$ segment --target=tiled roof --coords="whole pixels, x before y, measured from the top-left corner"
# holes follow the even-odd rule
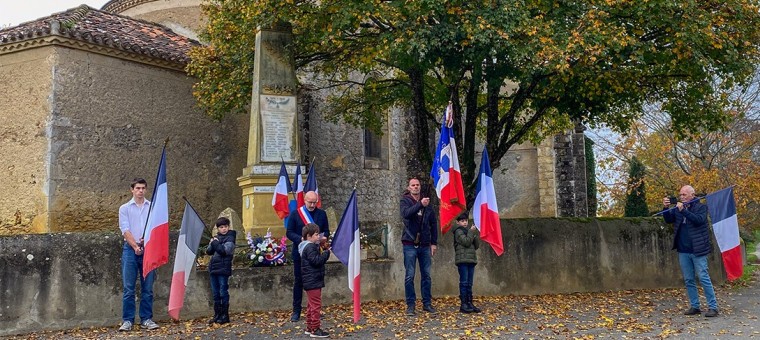
[[[97,45],[179,64],[186,64],[190,61],[187,55],[192,46],[200,46],[199,42],[177,34],[167,27],[154,23],[122,16],[82,5],[72,9],[18,25],[0,30],[0,54],[10,46],[22,44],[26,42],[52,36],[58,36],[86,43]]]
[[[155,0],[111,0],[104,4],[101,9],[108,12],[115,13],[121,13],[126,10],[137,6],[142,4],[157,1]]]

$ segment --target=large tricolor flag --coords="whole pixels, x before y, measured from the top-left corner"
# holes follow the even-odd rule
[[[742,257],[740,243],[739,230],[734,196],[733,191],[733,186],[713,193],[708,194],[706,198],[709,212],[711,218],[714,234],[721,252],[724,265],[729,282],[742,276],[743,272]]]
[[[288,193],[291,192],[291,188],[290,183],[284,161],[282,161],[278,181],[276,185],[272,200],[272,205],[276,213],[281,220],[288,216],[289,212],[289,204]]]
[[[168,262],[169,254],[169,225],[168,192],[166,176],[166,148],[164,147],[162,154],[157,176],[155,188],[152,198],[148,221],[143,234],[144,244],[143,269],[143,276],[146,277],[151,271]]]
[[[480,231],[481,239],[490,244],[495,253],[499,256],[503,254],[504,249],[500,222],[493,181],[488,154],[484,146],[478,178],[476,196],[473,208],[473,216],[475,225]]]
[[[358,210],[356,200],[356,190],[354,190],[349,200],[346,208],[332,240],[332,248],[335,255],[348,269],[348,286],[353,294],[353,318],[355,324],[360,320],[360,260],[361,256],[360,241],[360,233],[358,219]]]
[[[301,173],[301,165],[299,160],[296,169],[296,171],[292,188],[295,194],[297,203],[297,209],[304,205],[304,185]]]
[[[203,222],[188,201],[186,203],[176,250],[175,260],[168,305],[168,313],[171,318],[175,320],[179,320],[179,313],[182,308],[187,284],[197,256],[196,252],[199,246],[200,242],[205,226]]]
[[[433,178],[440,204],[439,210],[441,231],[445,234],[450,228],[452,223],[461,212],[465,210],[466,204],[462,181],[461,173],[456,149],[455,136],[452,128],[453,124],[453,115],[452,104],[449,103],[443,118],[440,137],[430,175]]]
[[[310,166],[309,172],[305,183],[303,189],[304,192],[314,191],[317,195],[318,200],[317,201],[317,207],[320,208],[322,207],[322,202],[318,190],[318,186],[316,176],[314,169],[314,162],[312,162]]]

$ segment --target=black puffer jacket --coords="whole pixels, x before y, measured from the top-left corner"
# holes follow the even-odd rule
[[[232,263],[235,247],[236,231],[230,229],[225,235],[219,234],[215,236],[217,240],[213,240],[209,245],[206,251],[207,255],[212,255],[208,268],[211,275],[231,276],[232,272]]]
[[[308,241],[302,241],[308,244],[303,246],[303,250],[300,255],[301,257],[301,269],[303,289],[306,290],[310,290],[325,287],[324,279],[325,273],[325,264],[329,258],[330,254],[330,250],[326,250],[320,253],[320,249],[319,245]]]
[[[707,221],[707,206],[697,201],[690,203],[688,207],[681,211],[677,209],[669,210],[663,213],[664,220],[669,223],[673,223],[675,229],[673,247],[672,249],[677,249],[679,234],[683,229],[688,229],[688,236],[691,241],[692,253],[696,256],[701,256],[709,254],[712,250],[711,237]]]

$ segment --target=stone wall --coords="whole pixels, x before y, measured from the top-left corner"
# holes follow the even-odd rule
[[[497,258],[487,244],[479,249],[474,289],[474,295],[540,294],[683,287],[676,253],[672,249],[672,228],[658,219],[624,219],[612,220],[552,218],[501,220],[506,253]],[[120,272],[121,238],[115,231],[94,233],[67,233],[0,237],[0,295],[0,336],[42,330],[95,326],[116,326],[120,322],[122,293]],[[235,269],[230,280],[231,312],[271,310],[273,305],[286,310],[291,303],[292,267]],[[394,225],[389,236],[390,260],[362,263],[362,301],[404,299],[404,273],[398,225]],[[434,297],[458,295],[458,277],[454,260],[452,236],[449,232],[441,238],[433,263],[432,273]],[[211,299],[207,271],[193,271],[181,316],[185,319],[211,315]],[[346,286],[346,269],[341,263],[329,263],[326,268],[326,287],[323,291],[324,304],[350,303],[351,295]],[[167,306],[172,267],[171,263],[160,268],[155,286],[154,317],[160,321],[167,319]],[[710,258],[710,270],[716,285],[726,280],[716,246]],[[177,236],[174,231],[170,243],[172,259]],[[364,216],[367,209],[359,206]]]
[[[47,157],[49,125],[48,117],[51,111],[52,91],[52,46],[8,54],[0,55],[0,118],[3,122],[0,126],[0,175],[4,180],[4,195],[0,195],[0,234],[9,234],[47,231],[48,174],[50,161]]]
[[[3,147],[0,151],[1,171],[5,176],[9,194],[0,199],[0,234],[38,232],[110,230],[117,229],[118,207],[130,199],[129,184],[134,177],[145,177],[151,194],[164,140],[170,138],[167,150],[167,170],[172,228],[178,228],[181,218],[182,196],[186,196],[206,221],[212,221],[225,208],[241,209],[241,196],[236,179],[245,165],[248,125],[248,116],[232,116],[215,123],[197,109],[191,92],[193,80],[182,73],[69,48],[47,47],[0,56],[0,90],[8,95],[0,97],[0,115],[6,122],[0,130]]]

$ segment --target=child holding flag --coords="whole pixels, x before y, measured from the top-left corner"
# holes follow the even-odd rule
[[[478,229],[473,225],[468,228],[468,212],[463,212],[457,218],[456,222],[457,226],[454,232],[455,263],[458,268],[459,276],[460,304],[460,312],[465,313],[478,313],[482,311],[473,305],[472,289],[474,276],[474,270],[477,263],[477,251],[480,243]]]
[[[306,291],[308,300],[306,317],[307,327],[306,333],[312,337],[317,338],[329,337],[329,334],[321,329],[321,322],[320,318],[321,308],[321,290],[325,285],[324,281],[325,269],[325,265],[330,255],[330,248],[319,233],[319,226],[313,223],[308,223],[303,229],[302,233],[304,241],[299,244],[298,249],[301,259],[301,269],[303,288]]]
[[[229,295],[228,290],[229,286],[228,282],[232,272],[232,262],[234,253],[236,236],[236,231],[230,229],[230,220],[225,217],[220,217],[216,222],[216,226],[218,231],[217,235],[210,240],[206,253],[212,256],[208,266],[210,277],[212,293],[214,300],[214,315],[213,319],[209,320],[209,324],[215,323],[224,324],[230,322],[229,315]]]

